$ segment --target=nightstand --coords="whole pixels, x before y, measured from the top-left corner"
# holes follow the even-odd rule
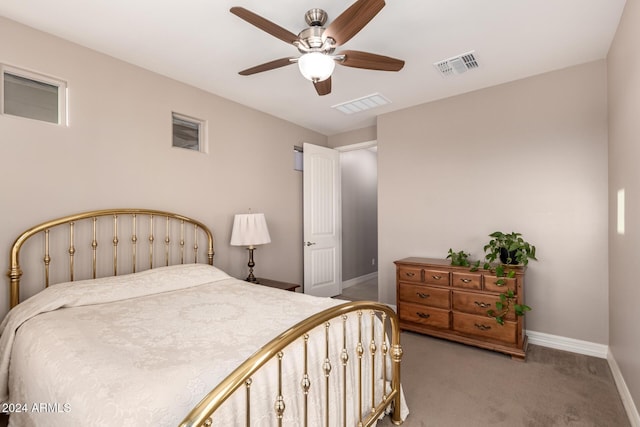
[[[279,289],[295,292],[301,285],[296,284],[267,279],[263,278],[258,278],[258,285],[266,286]]]

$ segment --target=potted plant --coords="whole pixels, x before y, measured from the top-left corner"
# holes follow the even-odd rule
[[[530,258],[536,261],[536,248],[532,245],[524,240],[521,233],[512,232],[507,234],[499,231],[497,231],[489,235],[492,239],[483,247],[486,254],[487,263],[495,262],[498,258],[504,265],[527,265]]]
[[[506,284],[505,278],[515,278],[515,272],[507,267],[510,265],[527,265],[530,259],[537,260],[536,255],[536,248],[528,242],[524,240],[521,233],[512,232],[508,233],[497,231],[490,234],[491,239],[488,244],[484,246],[485,256],[486,261],[484,268],[491,269],[491,263],[499,259],[501,263],[494,268],[495,274],[499,279],[495,282],[499,287]],[[532,310],[529,306],[516,303],[516,298],[512,290],[508,289],[499,295],[500,299],[496,304],[496,309],[488,310],[487,315],[495,319],[500,324],[504,324],[504,316],[508,313],[512,306],[514,311],[517,316],[523,316],[525,312]]]
[[[497,278],[496,285],[503,286],[507,284],[507,279],[516,278],[515,271],[508,266],[517,265],[527,265],[530,259],[537,260],[535,247],[523,239],[522,234],[514,232],[508,233],[497,231],[489,235],[491,239],[488,244],[484,246],[485,258],[483,269],[494,272]],[[495,308],[487,311],[488,316],[495,319],[497,323],[503,325],[505,316],[513,309],[517,316],[523,316],[526,311],[531,311],[530,307],[524,304],[517,304],[517,297],[510,288],[500,294]],[[477,271],[480,266],[480,261],[470,262],[468,258],[470,254],[463,251],[456,252],[449,248],[447,259],[451,258],[451,265],[469,267],[471,271]],[[497,259],[501,263],[496,264]]]

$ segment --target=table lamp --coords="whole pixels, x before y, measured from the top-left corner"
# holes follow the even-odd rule
[[[265,217],[263,213],[250,213],[248,214],[236,214],[234,218],[231,240],[230,244],[234,246],[248,246],[249,254],[249,260],[248,264],[249,270],[249,274],[245,281],[256,283],[257,280],[253,273],[253,269],[255,265],[253,253],[256,245],[266,244],[271,242],[267,226]]]

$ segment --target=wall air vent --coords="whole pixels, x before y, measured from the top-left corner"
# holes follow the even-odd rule
[[[434,63],[434,66],[443,77],[447,77],[456,74],[460,74],[466,72],[467,70],[474,69],[479,67],[474,51],[472,51],[444,60]]]
[[[382,95],[378,93],[375,93],[361,98],[334,105],[331,107],[347,115],[360,112],[366,110],[379,107],[390,103],[390,101]]]

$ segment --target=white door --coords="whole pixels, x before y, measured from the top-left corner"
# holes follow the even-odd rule
[[[341,252],[341,205],[340,201],[341,187],[339,156],[339,152],[329,148],[303,143],[303,207],[304,223],[303,227],[304,243],[304,293],[317,296],[330,297],[342,293],[341,276],[342,259]]]

